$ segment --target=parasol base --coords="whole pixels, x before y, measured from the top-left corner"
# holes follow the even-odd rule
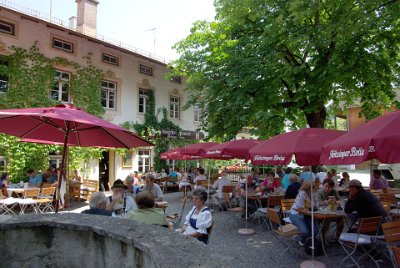
[[[326,267],[323,263],[313,260],[306,260],[308,261],[304,261],[300,264],[300,268],[326,268]]]
[[[256,234],[255,230],[250,228],[243,228],[238,230],[239,235],[245,236],[249,236],[254,235]]]

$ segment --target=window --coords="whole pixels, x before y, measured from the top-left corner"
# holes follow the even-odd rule
[[[139,150],[138,153],[138,169],[139,173],[145,173],[149,172],[150,168],[150,150]]]
[[[1,20],[0,21],[0,32],[5,33],[11,35],[15,35],[15,25],[11,23]]]
[[[181,77],[179,76],[173,76],[170,78],[170,82],[171,81],[175,83],[181,84]]]
[[[66,72],[60,71],[56,71],[55,82],[53,87],[51,91],[51,99],[61,102],[70,102],[70,89],[69,91],[70,86],[71,74]]]
[[[174,119],[180,119],[180,97],[170,96],[170,117]]]
[[[146,89],[143,89],[139,88],[139,106],[138,104],[139,109],[139,113],[146,113],[146,112],[149,108],[149,98],[150,90]]]
[[[8,67],[8,61],[4,59],[0,59],[0,95],[5,94],[8,90],[8,76],[6,75]]]
[[[116,93],[117,85],[115,82],[104,80],[102,80],[101,83],[101,103],[104,108],[112,109],[115,110],[116,106],[115,107],[116,97]]]
[[[52,44],[53,48],[59,49],[67,52],[72,53],[74,52],[74,47],[73,43],[62,40],[57,38],[53,38]]]
[[[153,68],[140,64],[140,73],[145,74],[151,76],[153,76]]]
[[[197,122],[201,122],[203,119],[203,112],[202,108],[198,105],[195,105],[194,108],[194,121]]]
[[[115,56],[109,54],[103,53],[102,56],[102,60],[104,63],[111,64],[117,66],[119,66],[119,58]]]

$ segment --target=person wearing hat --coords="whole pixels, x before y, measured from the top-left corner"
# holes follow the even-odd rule
[[[387,214],[380,201],[371,192],[364,190],[360,181],[355,179],[354,179],[349,182],[349,198],[345,205],[344,211],[346,212],[353,222],[357,222],[358,218],[362,218],[382,216],[383,218],[387,216]],[[353,213],[357,211],[357,214]]]
[[[126,187],[122,181],[123,180],[117,179],[113,184],[113,186],[111,187],[113,194],[107,198],[107,205],[106,209],[110,211],[111,211],[117,215],[123,215],[128,212],[137,209],[137,206],[135,202],[131,196],[125,194],[125,187]]]

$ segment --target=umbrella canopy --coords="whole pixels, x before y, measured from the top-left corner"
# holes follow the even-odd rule
[[[69,132],[67,143],[69,145],[88,147],[97,147],[130,148],[144,146],[153,146],[153,144],[123,128],[78,109],[71,105],[60,104],[54,107],[44,108],[34,108],[7,110],[0,110],[0,132],[19,137],[26,140],[41,143],[46,142],[58,144],[64,144],[65,140],[65,134]]]
[[[152,146],[153,144],[123,128],[78,109],[72,105],[61,104],[54,107],[42,108],[33,108],[6,110],[0,110],[0,132],[19,137],[29,142],[48,143],[63,144],[63,149],[62,160],[60,168],[60,177],[58,181],[57,198],[59,198],[60,189],[65,170],[67,146],[71,145],[89,147],[103,147],[130,148],[144,146]],[[58,201],[56,207],[56,213],[58,210]]]
[[[189,145],[185,147],[181,148],[181,153],[185,155],[199,156],[203,157],[206,149],[212,146],[217,145],[217,143],[213,142],[206,142],[202,143],[198,143]]]
[[[236,158],[248,160],[249,158],[249,150],[255,146],[261,143],[261,141],[249,139],[242,139],[238,140],[234,140],[215,145],[205,150],[204,158],[221,159],[229,159]]]
[[[321,163],[326,164],[339,165],[354,164],[363,162],[372,159],[377,159],[381,162],[386,163],[400,163],[400,155],[398,152],[400,148],[400,111],[396,111],[374,119],[348,132],[339,138],[325,145],[321,157]]]
[[[160,159],[167,160],[165,159],[176,160],[191,160],[202,159],[202,157],[197,156],[185,155],[181,154],[181,148],[174,148],[176,149],[171,149],[165,152],[160,154]]]
[[[249,152],[252,163],[256,165],[285,165],[289,164],[294,154],[296,160],[297,165],[318,165],[320,162],[320,157],[323,145],[339,137],[345,133],[344,131],[331,130],[318,128],[307,128],[277,135],[262,143],[253,147]]]

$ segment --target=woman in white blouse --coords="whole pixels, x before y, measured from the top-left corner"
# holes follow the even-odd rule
[[[294,225],[298,227],[300,234],[301,232],[300,238],[298,242],[302,247],[305,243],[307,238],[311,237],[311,218],[303,214],[299,213],[299,210],[307,209],[312,206],[311,201],[311,181],[304,181],[301,186],[297,195],[294,203],[291,208],[289,218]],[[314,235],[317,235],[318,232],[318,228],[314,221]]]
[[[205,205],[207,198],[207,193],[203,190],[198,189],[193,192],[193,200],[194,206],[189,212],[186,217],[186,220],[182,228],[183,234],[188,235],[194,237],[203,242],[207,244],[208,242],[208,238],[209,232],[213,222],[211,213],[209,209]]]

